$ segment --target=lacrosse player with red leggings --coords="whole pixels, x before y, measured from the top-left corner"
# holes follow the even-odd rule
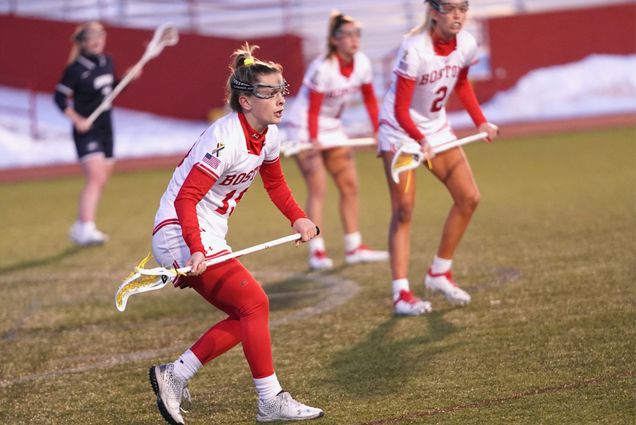
[[[70,240],[81,246],[105,243],[109,237],[96,228],[95,221],[96,211],[104,187],[112,172],[114,163],[113,152],[113,134],[110,110],[104,111],[91,126],[87,118],[101,103],[112,90],[115,83],[115,76],[113,62],[110,56],[104,54],[106,35],[104,28],[99,22],[90,22],[78,26],[73,36],[74,45],[66,68],[54,94],[54,100],[58,107],[73,124],[73,137],[80,163],[86,182],[80,194],[78,218],[69,231]],[[71,97],[74,104],[68,103]]]
[[[402,174],[397,184],[391,179],[391,167],[393,156],[402,143],[416,140],[427,155],[432,156],[432,148],[456,138],[446,118],[445,105],[450,94],[454,90],[479,130],[487,133],[490,142],[498,135],[498,127],[486,121],[467,76],[468,68],[477,61],[477,43],[473,36],[462,30],[469,6],[467,1],[453,0],[428,0],[425,22],[406,35],[398,52],[391,85],[382,105],[378,138],[378,149],[383,161],[391,198],[392,213],[389,230],[389,243],[394,309],[397,315],[418,315],[431,311],[431,304],[412,295],[408,279],[408,268],[410,252],[410,232],[415,196],[414,170]],[[424,279],[426,288],[442,293],[451,303],[463,305],[470,302],[471,296],[456,285],[451,272],[452,258],[478,204],[480,195],[467,159],[462,149],[458,147],[439,154],[430,160],[431,172],[447,189],[453,200],[453,204],[447,217],[437,251]]]
[[[206,269],[205,260],[231,252],[225,239],[228,228],[228,219],[259,173],[270,198],[305,242],[316,236],[317,228],[297,204],[284,178],[279,159],[279,135],[277,125],[281,119],[288,90],[279,64],[257,60],[251,53],[257,47],[246,44],[234,53],[227,85],[227,99],[232,111],[212,124],[198,139],[175,170],[167,189],[161,199],[153,232],[153,254],[159,265],[176,267],[191,266],[190,275],[176,278],[175,286],[192,288],[211,304],[227,314],[227,318],[215,324],[174,362],[150,367],[149,376],[161,414],[170,424],[184,424],[180,406],[183,396],[189,397],[186,384],[201,367],[240,343],[251,371],[258,396],[257,421],[313,419],[324,415],[322,410],[299,403],[283,390],[274,371],[268,319],[269,313],[268,297],[255,279],[236,258]]]
[[[388,260],[388,252],[372,250],[363,244],[359,228],[358,180],[353,155],[351,148],[342,146],[349,141],[343,129],[340,117],[353,92],[361,91],[374,131],[378,129],[378,107],[372,83],[371,63],[367,56],[359,51],[360,35],[360,25],[350,17],[334,11],[330,18],[326,53],[313,61],[306,71],[301,89],[284,123],[288,140],[297,143],[312,143],[316,148],[297,153],[296,160],[307,186],[308,194],[306,207],[308,215],[318,226],[322,226],[327,183],[326,178],[327,171],[331,176],[340,194],[340,214],[344,229],[345,263],[350,264]],[[309,265],[311,269],[319,270],[332,269],[333,261],[327,254],[323,238],[319,236],[309,242]]]

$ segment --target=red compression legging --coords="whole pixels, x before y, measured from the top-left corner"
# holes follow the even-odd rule
[[[269,299],[257,281],[238,260],[234,259],[207,269],[201,276],[185,278],[186,282],[211,304],[228,314],[227,318],[215,324],[194,343],[191,350],[204,365],[241,342],[244,353],[254,378],[263,378],[274,374],[268,319],[269,313]]]

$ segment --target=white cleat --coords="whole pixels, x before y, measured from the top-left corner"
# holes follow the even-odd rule
[[[185,423],[181,413],[181,402],[183,398],[191,400],[186,381],[175,376],[173,372],[174,367],[172,363],[163,365],[154,366],[149,369],[149,379],[154,392],[157,396],[157,405],[162,416],[170,425],[182,425]]]
[[[311,270],[329,270],[333,268],[333,263],[332,259],[328,257],[325,251],[317,250],[310,253],[309,262],[309,266]]]
[[[375,250],[369,249],[366,245],[362,244],[359,247],[352,251],[347,252],[345,256],[345,262],[350,265],[355,264],[362,263],[375,262],[386,261],[389,259],[389,255],[388,251]]]
[[[401,290],[398,298],[394,303],[394,311],[396,315],[413,316],[418,316],[432,311],[432,306],[430,302],[422,300],[413,296],[412,292],[405,290]]]
[[[79,246],[84,246],[101,245],[108,241],[108,236],[97,229],[93,223],[87,223],[75,222],[69,232],[69,236],[72,242]]]
[[[307,420],[322,417],[325,413],[320,409],[307,406],[293,399],[288,392],[282,391],[273,398],[265,402],[259,400],[258,405],[258,410],[256,418],[258,422],[284,421],[297,420]]]
[[[435,292],[441,292],[450,303],[457,305],[465,305],[471,302],[471,295],[458,287],[452,277],[452,273],[450,270],[444,273],[435,274],[429,269],[425,278],[425,287]]]

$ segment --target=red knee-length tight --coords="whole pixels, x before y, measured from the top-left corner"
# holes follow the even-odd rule
[[[203,365],[221,355],[241,341],[244,353],[254,378],[263,378],[274,374],[268,319],[269,313],[269,300],[259,283],[239,261],[235,259],[209,268],[200,276],[186,278],[185,283],[194,289],[211,304],[228,314],[227,318],[215,324],[195,342],[191,349]]]

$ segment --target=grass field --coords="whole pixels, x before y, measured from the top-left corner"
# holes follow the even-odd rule
[[[345,267],[335,192],[332,185],[323,233],[338,267],[332,273],[307,273],[305,247],[281,246],[243,259],[260,280],[271,298],[271,322],[276,370],[283,386],[301,400],[326,410],[320,424],[413,424],[417,423],[470,424],[624,424],[636,422],[636,293],[635,268],[636,203],[636,128],[501,140],[492,145],[472,145],[466,148],[482,193],[482,202],[455,258],[455,277],[474,297],[467,308],[452,307],[440,296],[432,296],[434,313],[414,318],[395,318],[391,312],[389,268],[386,264]],[[105,247],[74,249],[65,235],[74,217],[80,177],[0,186],[2,237],[0,252],[0,424],[162,424],[146,374],[149,365],[173,360],[222,315],[190,290],[165,289],[131,298],[124,314],[114,310],[113,292],[135,263],[148,252],[155,208],[173,170],[115,174],[106,191],[98,222],[112,239]],[[189,384],[194,400],[186,419],[189,424],[239,424],[255,422],[256,396],[242,351],[237,347],[204,368]],[[421,171],[417,178],[418,191],[410,278],[416,294],[425,296],[422,277],[434,252],[449,203],[448,196],[432,177]],[[259,182],[245,197],[231,220],[230,243],[238,249],[288,234],[288,224],[269,202]],[[361,219],[364,239],[374,247],[386,245],[389,212],[388,195],[380,164],[371,151],[358,154],[363,213]],[[298,199],[304,200],[304,187],[292,160],[283,164]]]

